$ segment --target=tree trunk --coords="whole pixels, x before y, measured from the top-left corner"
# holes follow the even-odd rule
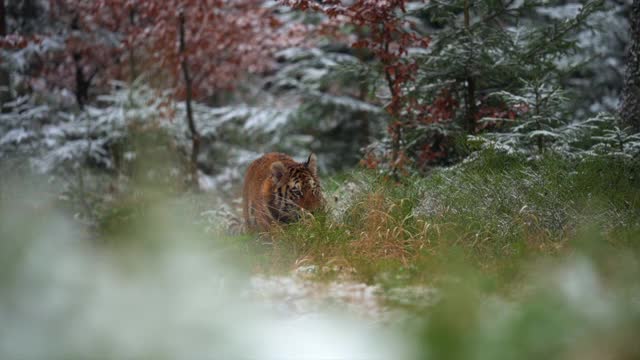
[[[76,84],[75,91],[75,95],[78,106],[83,109],[85,104],[88,99],[89,84],[85,77],[84,72],[82,68],[81,61],[81,56],[79,53],[75,53],[72,55],[75,65],[75,80]]]
[[[360,130],[360,140],[358,144],[360,148],[363,148],[370,143],[370,126],[368,112],[362,111],[355,114],[356,120],[358,121]],[[358,100],[366,102],[367,98],[368,90],[368,84],[364,80],[360,84]]]
[[[402,137],[402,128],[400,120],[398,105],[397,103],[399,96],[396,92],[394,85],[394,80],[391,74],[388,70],[385,70],[385,74],[388,87],[392,97],[391,106],[391,112],[392,116],[391,123],[388,129],[391,139],[392,144],[391,163],[392,176],[394,180],[399,181],[399,171],[401,171],[401,161],[402,153],[401,149]]]
[[[629,16],[630,26],[630,35],[631,43],[627,52],[625,80],[621,98],[621,104],[619,113],[624,126],[628,126],[632,128],[634,132],[640,132],[640,0],[634,0],[631,9]]]
[[[75,95],[77,103],[80,109],[84,109],[85,104],[89,101],[89,92],[93,79],[100,69],[96,68],[91,74],[85,74],[85,72],[82,63],[82,54],[78,52],[74,52],[72,56],[75,68],[75,81],[76,85],[75,90]],[[78,24],[79,20],[76,14],[71,23],[71,30],[76,31],[80,29]]]
[[[477,113],[476,104],[476,96],[475,94],[476,86],[474,77],[469,73],[466,80],[467,86],[467,92],[465,97],[466,101],[466,117],[468,132],[470,134],[474,134],[476,130],[476,111]]]
[[[535,97],[536,95],[535,105],[536,127],[537,130],[540,131],[543,129],[542,124],[540,121],[540,109],[542,105],[541,102],[541,96],[538,90],[540,88],[536,85],[536,90]],[[542,135],[538,135],[536,138],[536,141],[539,153],[542,155],[544,151],[544,140]]]
[[[21,17],[23,24],[23,28],[25,27],[24,25],[28,24],[29,20],[36,19],[38,15],[38,7],[35,0],[24,0],[20,9]],[[29,31],[34,31],[36,30],[30,27]]]
[[[391,122],[388,128],[388,131],[391,136],[391,163],[392,177],[397,181],[401,180],[399,176],[403,166],[402,161],[402,126],[400,114],[400,96],[395,85],[396,79],[389,68],[392,64],[383,61],[386,82],[391,95],[390,112],[392,117]],[[386,42],[384,45],[385,52],[389,51],[390,42]]]
[[[181,65],[183,76],[185,83],[186,96],[185,100],[186,104],[187,116],[186,120],[191,134],[192,142],[192,148],[189,167],[190,173],[190,183],[194,189],[198,189],[197,161],[200,149],[201,138],[194,121],[191,102],[192,100],[192,80],[190,76],[187,60],[185,53],[186,49],[185,40],[185,17],[183,12],[180,12],[179,17],[179,39],[181,59]]]
[[[132,85],[137,76],[136,66],[135,61],[135,55],[134,48],[133,44],[129,44],[129,70],[130,82]],[[129,22],[132,29],[135,25],[135,8],[132,7],[129,12]]]
[[[6,10],[4,0],[0,0],[0,36],[6,36],[7,32],[6,19]]]
[[[0,63],[0,111],[5,110],[3,105],[10,100],[10,79],[9,70],[5,68]],[[0,0],[0,36],[6,36],[7,32],[6,19],[6,10],[4,0]]]
[[[466,125],[469,134],[475,133],[476,127],[476,97],[475,93],[476,91],[476,82],[469,69],[466,69],[466,85],[467,85],[465,97],[466,107],[465,111]],[[464,25],[468,35],[471,36],[470,19],[470,7],[469,0],[465,0],[464,5]]]

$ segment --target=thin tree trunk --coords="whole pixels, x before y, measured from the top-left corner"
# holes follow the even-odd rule
[[[75,67],[75,80],[76,84],[75,91],[75,95],[78,106],[83,109],[85,104],[88,99],[89,84],[86,80],[84,74],[81,63],[81,55],[78,53],[74,53],[72,56],[74,61]]]
[[[137,73],[135,65],[135,55],[134,48],[133,44],[129,44],[129,62],[130,82],[132,85],[137,76]],[[135,26],[135,9],[131,7],[129,14],[129,18],[130,26],[133,27]]]
[[[621,97],[621,104],[619,112],[621,118],[624,126],[629,126],[636,132],[640,132],[640,0],[634,0],[631,9],[629,16],[630,26],[630,35],[631,43],[627,52],[625,81]]]
[[[76,99],[80,109],[84,109],[85,104],[89,101],[89,91],[91,87],[92,82],[99,70],[97,67],[92,73],[87,76],[84,71],[81,62],[83,56],[79,53],[73,53],[72,57],[74,61],[75,67],[75,74],[76,86],[75,93]]]
[[[467,84],[467,89],[466,100],[467,104],[466,115],[468,131],[471,134],[475,133],[476,127],[476,120],[475,118],[477,110],[476,109],[476,94],[475,96],[476,85],[475,80],[471,74],[469,74],[466,80]]]
[[[539,91],[538,92],[539,87],[536,87],[536,92],[535,96],[536,96],[535,105],[536,125],[536,129],[539,131],[543,130],[542,129],[542,125],[540,122],[540,117],[541,97]],[[544,151],[544,140],[542,135],[538,135],[536,139],[538,150],[541,155]]]
[[[6,10],[4,0],[0,1],[0,36],[5,36],[7,32],[6,19]]]
[[[89,101],[89,91],[94,77],[98,73],[99,69],[95,68],[93,72],[89,75],[85,74],[82,63],[82,54],[76,51],[72,56],[75,68],[75,79],[76,85],[75,92],[76,100],[80,109],[84,109],[85,104]],[[71,23],[71,31],[79,30],[77,14]]]
[[[474,133],[476,128],[476,122],[475,118],[476,112],[476,94],[475,96],[476,88],[476,82],[469,69],[467,69],[466,80],[467,85],[465,97],[466,107],[466,112],[465,116],[467,124],[466,125],[469,133]],[[469,0],[465,0],[464,5],[464,25],[468,35],[471,35],[470,22],[470,7]]]
[[[0,111],[4,110],[4,104],[10,100],[10,77],[8,69],[0,66]],[[0,36],[6,36],[7,32],[6,19],[6,10],[4,0],[0,0]]]
[[[186,98],[185,98],[187,114],[187,123],[191,134],[192,142],[192,148],[190,160],[190,182],[194,189],[198,188],[197,160],[199,155],[201,139],[193,118],[192,105],[192,80],[190,76],[187,60],[185,53],[186,49],[185,40],[185,17],[183,12],[180,12],[179,17],[179,30],[180,42],[181,66],[185,83],[186,93]]]
[[[391,136],[392,145],[391,162],[392,177],[397,181],[399,180],[399,170],[401,154],[402,128],[400,125],[400,118],[398,112],[398,107],[396,102],[399,96],[396,92],[394,85],[394,79],[388,70],[385,70],[385,75],[388,87],[392,97],[391,108],[392,117],[389,132]]]
[[[402,151],[401,147],[402,141],[402,129],[398,103],[400,97],[395,86],[395,79],[388,68],[388,64],[385,62],[385,76],[388,88],[392,97],[391,104],[391,116],[392,114],[391,124],[388,130],[391,136],[392,147],[391,160],[392,177],[397,181],[399,181],[399,172],[401,164],[401,159]],[[388,41],[385,45],[385,51],[389,52],[389,44]]]
[[[466,29],[468,30],[470,26],[470,11],[469,6],[470,8],[469,1],[470,0],[465,0],[464,3],[464,24]]]
[[[361,129],[359,146],[363,148],[370,143],[370,131],[369,116],[364,110],[356,114],[356,119],[359,119],[359,128]],[[367,98],[368,90],[368,84],[364,81],[360,84],[358,100],[366,102]]]

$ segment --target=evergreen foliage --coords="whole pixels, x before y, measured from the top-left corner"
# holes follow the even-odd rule
[[[631,41],[626,58],[626,64],[625,81],[621,99],[620,110],[620,116],[625,126],[632,128],[635,132],[640,132],[640,39],[640,1],[634,0],[633,4],[630,10],[630,35]]]
[[[285,34],[302,34],[314,40],[276,52],[271,72],[248,78],[231,94],[221,92],[210,98],[203,97],[193,104],[195,124],[202,138],[202,153],[196,158],[203,185],[211,187],[240,180],[243,166],[263,152],[276,150],[301,155],[311,150],[319,154],[321,168],[333,171],[360,164],[390,173],[407,174],[409,170],[424,171],[434,164],[454,164],[479,146],[538,156],[550,150],[570,157],[619,152],[635,157],[635,136],[625,127],[616,130],[613,116],[590,114],[615,108],[611,99],[619,92],[620,79],[609,71],[620,65],[627,24],[624,15],[632,2],[591,1],[583,2],[441,0],[429,2],[395,1],[381,7],[368,2],[336,2],[319,7],[307,1],[259,2],[255,5],[275,16]],[[84,112],[73,108],[74,90],[46,87],[46,81],[53,81],[41,62],[44,57],[59,67],[58,55],[67,50],[68,40],[92,31],[117,43],[126,29],[112,26],[106,17],[93,27],[88,19],[74,32],[67,28],[69,18],[40,2],[26,1],[36,7],[26,18],[19,6],[10,5],[7,15],[9,35],[3,38],[2,65],[11,71],[10,91],[15,100],[6,104],[1,119],[0,155],[5,160],[18,155],[44,172],[87,165],[114,173],[134,155],[127,143],[133,127],[161,129],[174,144],[178,156],[188,155],[189,130],[174,118],[186,115],[184,107],[158,78],[157,66],[152,73],[138,67],[138,82],[111,82],[95,88]],[[397,35],[385,38],[373,25],[379,18]],[[89,54],[81,59],[84,72],[100,67]],[[135,53],[140,66],[154,54]],[[282,3],[297,6],[310,5],[304,12],[293,11]],[[352,9],[373,10],[374,15],[351,14]],[[120,77],[132,70],[126,65]],[[101,72],[103,78],[115,73]]]
[[[571,35],[588,26],[587,19],[602,7],[602,1],[589,1],[583,4],[572,17],[537,23],[530,15],[547,4],[535,1],[516,2],[448,1],[437,1],[423,8],[420,13],[432,27],[438,26],[443,28],[435,33],[432,47],[429,53],[423,55],[419,85],[415,91],[434,103],[443,92],[451,95],[461,106],[451,113],[451,123],[471,134],[487,133],[490,138],[498,138],[502,144],[524,151],[541,152],[560,138],[556,130],[569,123],[579,120],[571,117],[567,112],[567,93],[563,88],[562,81],[573,68],[558,66],[558,62],[577,51],[577,42]]]

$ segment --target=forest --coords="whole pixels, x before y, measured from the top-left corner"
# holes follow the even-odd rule
[[[166,358],[225,359],[502,359],[640,358],[640,85],[640,0],[0,0],[0,359]],[[266,153],[286,153],[316,176],[323,205],[285,222],[271,211],[269,227],[255,232],[244,209],[243,184],[250,164]],[[268,178],[276,187],[281,175],[271,165]]]

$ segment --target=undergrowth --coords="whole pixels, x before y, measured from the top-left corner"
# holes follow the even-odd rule
[[[550,154],[534,160],[486,150],[473,160],[452,167],[437,169],[427,176],[412,176],[397,182],[371,171],[358,170],[323,179],[328,206],[322,211],[305,215],[298,223],[274,227],[269,234],[233,236],[223,234],[213,220],[207,222],[204,215],[220,201],[215,196],[193,194],[179,198],[182,208],[191,208],[193,213],[184,215],[197,227],[218,239],[213,246],[228,249],[254,272],[269,274],[284,274],[302,266],[313,265],[318,280],[347,276],[355,280],[390,288],[407,285],[440,286],[452,280],[452,269],[467,268],[482,277],[484,289],[509,293],[514,289],[519,289],[530,264],[541,259],[565,256],[584,246],[584,239],[598,234],[598,249],[624,249],[637,254],[640,231],[640,166],[637,160],[602,156],[571,160]],[[118,232],[130,232],[129,224],[139,224],[145,217],[145,204],[160,192],[156,189],[124,196],[113,204],[98,221],[98,238],[109,243],[118,243]]]
[[[509,288],[522,278],[525,264],[542,257],[554,257],[572,253],[581,242],[586,232],[595,232],[607,248],[625,247],[637,252],[640,232],[640,167],[637,162],[618,158],[596,157],[573,161],[550,155],[534,160],[486,151],[475,160],[453,167],[436,170],[427,177],[410,177],[399,183],[371,172],[359,171],[340,176],[340,181],[326,181],[329,185],[326,193],[329,203],[327,211],[308,216],[295,224],[275,228],[270,235],[274,244],[257,260],[262,271],[273,272],[286,271],[302,264],[314,264],[323,269],[322,275],[330,278],[334,275],[347,273],[361,281],[393,285],[404,284],[436,284],[448,278],[452,263],[461,262],[484,275],[489,287],[495,289]]]
[[[402,330],[397,331],[417,349],[414,358],[480,359],[549,358],[555,359],[582,358],[636,359],[640,351],[635,338],[640,326],[639,287],[640,185],[638,162],[598,156],[575,162],[549,155],[534,161],[485,151],[473,161],[434,171],[428,176],[407,178],[400,184],[371,172],[359,171],[324,180],[328,207],[323,211],[305,216],[298,222],[261,235],[223,236],[207,215],[219,200],[211,194],[185,194],[167,198],[165,189],[150,187],[114,195],[90,235],[57,225],[43,226],[47,217],[62,217],[42,194],[17,191],[6,185],[0,187],[0,288],[6,296],[0,299],[0,310],[16,334],[55,339],[47,345],[58,351],[56,346],[81,333],[92,335],[96,322],[88,321],[86,327],[50,326],[42,334],[41,303],[62,322],[85,310],[89,320],[100,314],[117,319],[106,333],[82,342],[93,345],[109,339],[112,352],[121,350],[121,323],[130,319],[135,340],[152,329],[174,329],[164,321],[168,314],[172,324],[188,324],[164,339],[207,330],[206,345],[247,316],[239,296],[251,274],[288,274],[295,268],[316,269],[308,281],[353,280],[379,285],[377,296]],[[225,288],[230,297],[218,307],[206,308]],[[53,284],[48,298],[31,290],[45,288]],[[39,331],[21,331],[23,324],[34,324]],[[133,300],[136,315],[121,311],[121,305],[129,309]],[[164,305],[185,296],[188,300],[176,302],[174,308]],[[27,204],[22,208],[14,206],[14,197]],[[233,307],[239,307],[231,318],[226,315]],[[183,314],[194,312],[187,322]],[[41,353],[52,353],[45,345]],[[85,325],[75,319],[71,325]],[[258,338],[270,330],[260,330]]]

